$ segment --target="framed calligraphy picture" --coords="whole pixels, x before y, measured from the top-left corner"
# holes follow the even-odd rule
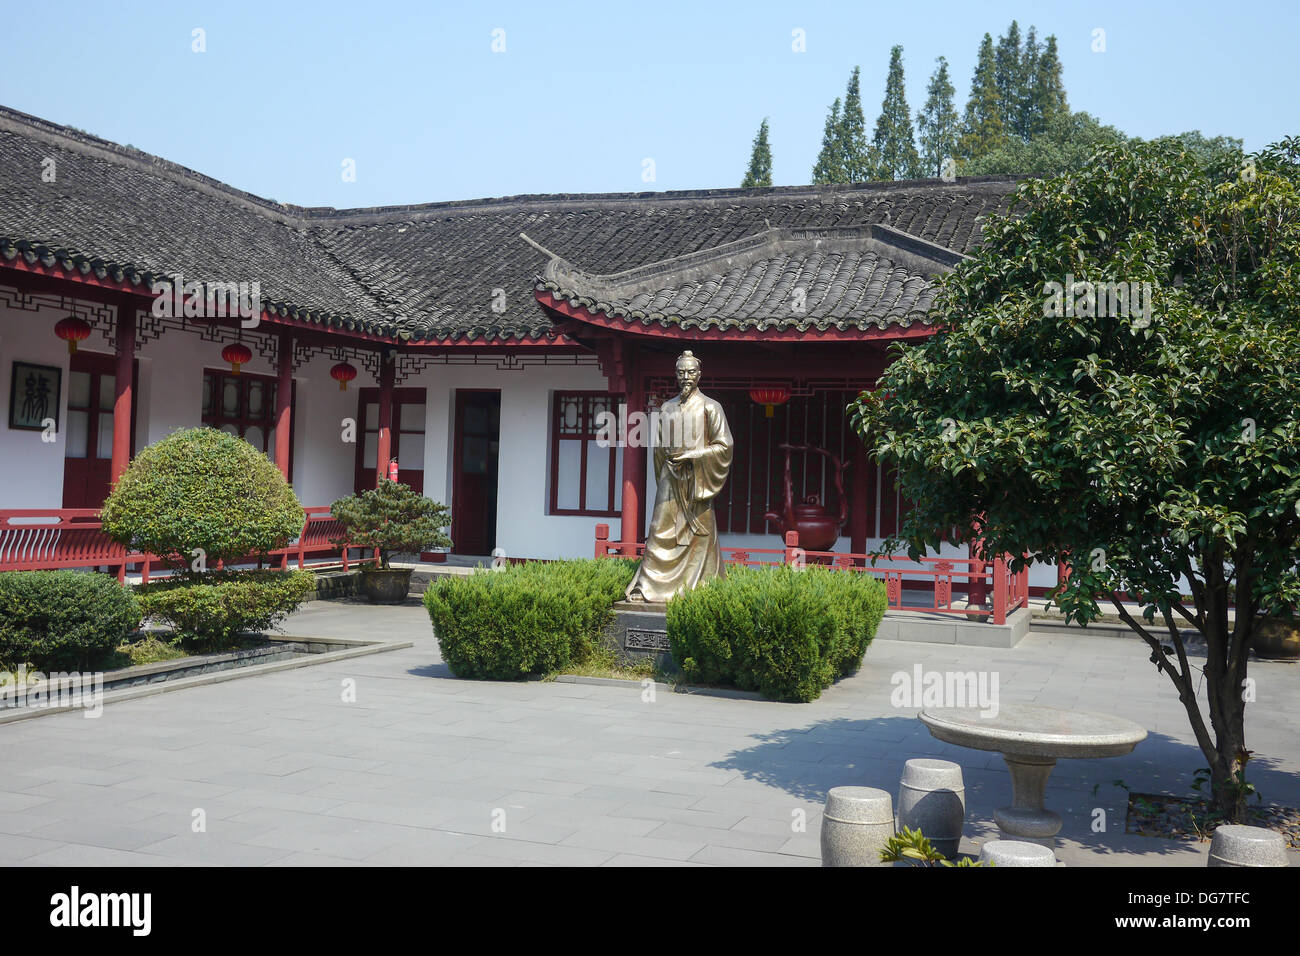
[[[13,364],[9,412],[9,429],[44,430],[52,419],[54,431],[58,431],[61,400],[61,368],[33,364],[15,360]]]

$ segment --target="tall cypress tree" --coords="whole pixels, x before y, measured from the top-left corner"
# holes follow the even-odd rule
[[[760,128],[753,141],[750,164],[741,184],[741,188],[772,187],[772,159],[768,137],[769,133],[768,121],[766,117],[762,122]]]
[[[917,113],[916,124],[919,142],[922,174],[928,176],[942,175],[944,159],[957,157],[957,144],[960,133],[960,118],[955,108],[954,101],[955,90],[949,76],[946,58],[941,56],[936,59],[937,67],[929,82],[925,106]]]
[[[1068,114],[1069,110],[1062,78],[1062,65],[1059,57],[1055,35],[1049,35],[1041,55],[1036,62],[1034,75],[1030,86],[1033,105],[1034,133],[1041,132]]]
[[[842,183],[847,182],[840,145],[841,129],[841,100],[836,98],[825,122],[822,146],[816,163],[812,171],[812,183],[819,185]]]
[[[1037,39],[1035,26],[1031,26],[1027,32],[1021,57],[1020,87],[1018,91],[1015,118],[1011,128],[1014,134],[1027,141],[1040,130],[1040,118],[1034,91],[1039,61],[1042,55],[1042,47]]]
[[[841,120],[840,133],[840,146],[846,181],[852,183],[869,181],[872,177],[873,167],[869,154],[865,130],[865,120],[861,105],[859,68],[855,67],[848,83]]]
[[[920,175],[920,161],[915,144],[913,126],[910,111],[906,101],[902,46],[896,45],[891,48],[891,56],[882,111],[876,123],[872,144],[876,163],[875,178],[884,180],[914,178]]]
[[[986,32],[981,43],[963,119],[962,134],[958,147],[961,158],[972,159],[1000,146],[1006,137],[1006,129],[1001,116],[996,78],[996,64],[992,36]]]
[[[1021,56],[1021,36],[1017,21],[1013,20],[1006,34],[998,39],[995,55],[995,79],[999,115],[1006,130],[1010,133],[1015,131],[1016,120],[1020,107],[1019,101],[1023,87]]]

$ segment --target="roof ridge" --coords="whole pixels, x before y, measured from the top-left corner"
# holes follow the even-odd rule
[[[166,176],[264,214],[287,225],[302,229],[332,222],[359,224],[384,224],[441,213],[466,214],[482,211],[507,211],[517,207],[588,205],[655,205],[680,202],[759,202],[773,198],[840,197],[922,190],[929,192],[1005,185],[1019,181],[1023,176],[1006,174],[958,178],[950,182],[935,178],[845,184],[795,185],[754,188],[727,187],[617,193],[541,193],[368,207],[305,207],[269,199],[238,188],[183,165],[133,147],[125,146],[78,129],[0,105],[0,130],[8,130]]]

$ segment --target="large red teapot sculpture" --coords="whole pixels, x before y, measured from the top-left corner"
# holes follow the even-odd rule
[[[783,538],[786,531],[795,530],[799,532],[799,546],[806,551],[828,551],[832,550],[847,519],[848,509],[843,483],[844,465],[837,456],[814,445],[781,444],[777,446],[785,451],[784,482],[784,506],[782,512],[768,512],[764,517],[777,526],[778,532]],[[838,516],[831,513],[815,494],[805,496],[799,503],[795,504],[791,467],[791,454],[795,451],[816,453],[826,457],[834,467],[834,482],[839,504]]]

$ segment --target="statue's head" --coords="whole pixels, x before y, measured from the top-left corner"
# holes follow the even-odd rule
[[[688,397],[697,388],[701,375],[701,364],[699,360],[691,351],[687,350],[680,355],[676,362],[676,380],[683,398]]]

